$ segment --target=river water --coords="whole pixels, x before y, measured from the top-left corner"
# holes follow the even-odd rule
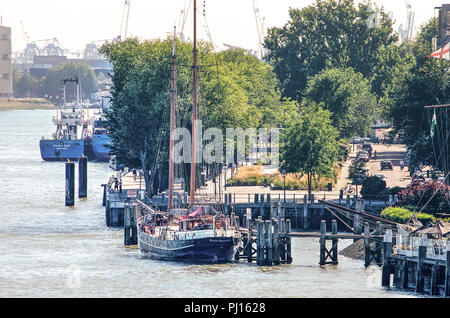
[[[112,172],[106,164],[88,163],[88,199],[77,199],[75,208],[64,207],[64,163],[50,163],[40,160],[39,141],[42,136],[50,136],[54,129],[51,119],[55,111],[0,111],[0,205],[1,209],[0,232],[0,297],[190,297],[226,298],[293,297],[410,297],[414,295],[381,287],[381,269],[377,266],[365,268],[362,261],[356,261],[340,256],[339,265],[319,268],[319,239],[293,239],[293,264],[269,268],[262,268],[244,263],[208,266],[187,265],[143,259],[137,247],[123,247],[123,231],[107,229],[105,222],[101,184],[106,182]],[[340,242],[339,249],[349,246],[350,241]]]

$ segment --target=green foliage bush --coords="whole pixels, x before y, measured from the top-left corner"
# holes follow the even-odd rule
[[[411,218],[414,214],[415,213],[411,211],[406,208],[400,207],[389,207],[385,209],[384,209],[381,214],[380,216],[386,219],[403,224],[407,223]],[[434,221],[435,219],[432,215],[424,213],[420,213],[417,215],[417,219],[425,225],[431,221]]]

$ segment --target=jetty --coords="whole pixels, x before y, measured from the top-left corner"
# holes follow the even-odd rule
[[[276,266],[293,263],[292,238],[318,238],[318,266],[335,266],[339,264],[339,255],[338,248],[340,240],[364,241],[364,267],[375,265],[382,267],[382,286],[393,287],[436,296],[450,297],[450,249],[447,233],[438,238],[428,238],[428,234],[418,231],[407,234],[398,223],[381,218],[376,211],[383,207],[395,204],[397,197],[391,196],[383,201],[370,201],[351,196],[326,199],[326,194],[317,201],[314,196],[292,197],[286,199],[278,196],[272,198],[270,194],[246,194],[246,200],[228,193],[219,199],[204,194],[196,197],[196,204],[212,206],[227,216],[229,226],[240,232],[240,245],[234,257],[234,261],[243,261],[261,266]],[[141,209],[148,207],[163,211],[168,209],[168,197],[164,192],[150,199],[145,194],[145,182],[142,175],[128,171],[122,175],[113,176],[104,187],[103,199],[107,226],[124,228],[124,245],[128,246],[137,245],[137,232],[136,221]],[[173,207],[182,208],[189,206],[189,197],[183,190],[183,184],[178,184],[174,191]]]

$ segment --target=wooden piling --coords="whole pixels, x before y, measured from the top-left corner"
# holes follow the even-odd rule
[[[282,262],[285,263],[286,263],[287,258],[286,251],[286,246],[284,242],[284,238],[286,233],[286,221],[285,219],[281,219],[280,230],[281,235],[282,233],[283,239],[279,244],[280,257]]]
[[[437,284],[438,282],[438,277],[439,265],[437,261],[432,267],[431,271],[430,284],[430,295],[433,296],[438,295],[439,293]]]
[[[338,243],[339,239],[337,238],[333,238],[332,241],[332,260],[333,264],[338,264]],[[337,221],[336,220],[332,220],[332,233],[333,235],[337,235],[338,231]]]
[[[247,226],[248,232],[246,249],[245,251],[247,258],[248,263],[252,263],[253,257],[253,249],[252,244],[253,246],[252,231],[252,222],[251,218],[247,220]]]
[[[402,270],[400,278],[400,287],[404,289],[408,288],[408,282],[409,268],[407,260],[405,256],[401,263],[402,269]]]
[[[273,261],[274,265],[279,265],[280,263],[280,256],[279,245],[280,241],[279,224],[277,219],[275,217],[273,220],[272,218],[273,232]]]
[[[371,258],[372,258],[370,246],[370,230],[369,223],[367,222],[365,222],[364,227],[364,237],[365,255],[365,267],[368,267],[371,263]]]
[[[383,243],[383,257],[382,278],[382,286],[386,287],[390,286],[390,277],[392,269],[390,264],[389,257],[391,255],[392,251],[392,230],[388,229],[385,234],[384,236]]]
[[[426,258],[427,250],[427,239],[426,235],[425,235],[420,238],[419,243],[419,248],[417,265],[416,274],[416,281],[415,292],[418,293],[423,293],[424,289],[424,259]]]
[[[261,217],[258,217],[257,224],[257,265],[259,266],[263,266],[264,264],[264,225]]]
[[[79,183],[78,181],[79,189],[79,198],[86,198],[87,196],[87,188],[88,176],[87,172],[88,164],[88,158],[83,156],[84,157],[79,158],[79,166],[78,164],[79,170]]]
[[[271,220],[267,220],[266,222],[265,220],[265,230],[266,236],[265,234],[266,242],[266,255],[265,264],[269,266],[272,266],[273,260],[273,246],[272,241],[273,243],[272,230],[272,225]]]
[[[319,264],[322,266],[325,265],[326,254],[326,241],[325,237],[326,233],[326,224],[325,220],[322,220],[320,224],[320,233],[321,237],[320,238],[320,260]]]
[[[125,204],[124,213],[124,245],[126,246],[137,245],[137,231],[135,205]]]
[[[289,235],[291,231],[291,220],[289,219],[287,220],[286,221],[286,235],[287,233],[286,240],[286,251],[287,257],[286,262],[287,264],[291,264],[293,259],[292,256],[291,242],[291,238]],[[337,230],[337,223],[336,225],[336,232]]]
[[[75,163],[71,163],[67,162],[65,166],[65,205],[68,206],[74,206],[75,204]]]
[[[107,195],[107,191],[106,189],[107,185],[105,184],[100,185],[103,187],[103,195],[102,206],[105,207],[106,205]]]

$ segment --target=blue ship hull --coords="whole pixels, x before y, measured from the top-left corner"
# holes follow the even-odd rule
[[[170,241],[158,239],[138,230],[138,237],[140,249],[144,256],[160,260],[186,262],[192,263],[215,264],[227,263],[231,262],[235,252],[235,240],[231,237],[216,237],[188,240],[174,240]]]
[[[92,144],[92,150],[96,157],[98,161],[107,162],[111,159],[110,150],[107,146],[108,145],[112,142],[109,136],[107,135],[93,135],[91,142]]]
[[[80,140],[40,140],[40,146],[41,156],[43,160],[48,161],[66,161],[68,160],[75,161],[82,157],[84,153],[84,141]]]

